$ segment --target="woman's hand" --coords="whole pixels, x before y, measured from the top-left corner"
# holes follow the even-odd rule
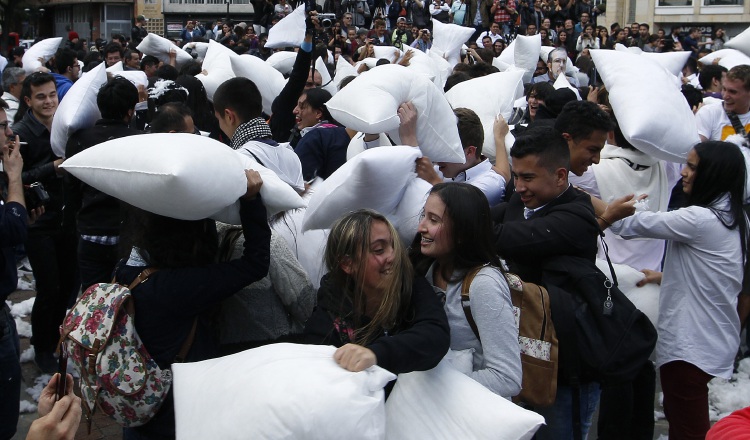
[[[81,399],[73,393],[73,376],[68,373],[66,381],[66,394],[56,403],[56,389],[60,376],[59,372],[53,376],[40,395],[38,410],[41,417],[33,422],[26,438],[31,439],[74,439],[81,419]]]
[[[337,349],[333,356],[335,361],[343,368],[349,371],[355,372],[359,372],[377,364],[377,358],[373,351],[365,347],[355,344],[349,343]]]
[[[250,200],[254,199],[257,194],[258,194],[263,183],[262,179],[260,175],[257,171],[253,170],[245,170],[247,181],[247,191],[243,197]]]
[[[642,287],[650,283],[660,285],[662,280],[662,272],[655,271],[647,269],[642,269],[641,272],[645,274],[644,278],[635,285],[638,287]]]

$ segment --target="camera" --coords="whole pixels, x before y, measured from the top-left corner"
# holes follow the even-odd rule
[[[27,210],[32,210],[45,205],[49,202],[50,198],[42,183],[38,182],[35,182],[24,186],[24,196]]]
[[[405,31],[400,29],[397,29],[396,31],[396,35],[399,37],[403,36],[405,33]]]
[[[317,16],[322,27],[326,29],[331,28],[336,20],[336,15],[333,13],[321,13],[323,14],[318,14]]]
[[[502,8],[506,8],[507,4],[507,1],[505,0],[503,0],[499,2],[499,7]]]

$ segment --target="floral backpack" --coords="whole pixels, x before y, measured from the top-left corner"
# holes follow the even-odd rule
[[[114,283],[99,283],[89,287],[64,319],[61,329],[61,343],[65,344],[70,360],[80,374],[83,405],[90,427],[93,414],[97,406],[124,427],[136,427],[147,423],[157,412],[166,398],[172,382],[171,369],[162,370],[150,355],[136,332],[134,324],[134,306],[130,291],[148,279],[156,270],[148,267],[128,287]],[[182,362],[193,342],[197,324],[196,320],[175,361]]]

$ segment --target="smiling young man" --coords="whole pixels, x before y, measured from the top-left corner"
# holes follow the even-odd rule
[[[609,132],[613,130],[614,125],[609,115],[594,103],[586,101],[573,101],[566,104],[557,118],[554,125],[555,129],[562,134],[563,138],[567,141],[570,153],[570,172],[578,176],[582,175],[590,165],[599,163],[601,151],[604,147]]]

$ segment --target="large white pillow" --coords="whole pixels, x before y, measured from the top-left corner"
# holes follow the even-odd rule
[[[501,72],[461,82],[450,89],[445,95],[453,109],[462,107],[471,109],[476,112],[482,122],[484,133],[483,154],[491,159],[495,159],[496,151],[493,131],[494,121],[498,114],[502,114],[506,120],[510,119],[515,100],[523,96],[523,80],[524,72],[519,70]]]
[[[66,145],[70,136],[77,131],[86,128],[91,128],[101,116],[97,103],[97,96],[100,89],[107,81],[107,76],[103,62],[75,82],[68,91],[64,100],[60,101],[59,106],[52,123],[50,139],[52,149],[56,156],[65,157]]]
[[[549,53],[556,48],[549,46],[541,46],[540,51],[540,59],[546,64],[548,61]]]
[[[265,61],[270,65],[284,75],[288,75],[292,72],[295,61],[297,56],[297,52],[283,51],[272,53],[272,55]]]
[[[575,93],[577,100],[581,100],[580,94],[577,88],[573,87],[568,80],[566,75],[558,75],[558,77],[555,81],[553,85],[554,89],[556,90],[564,88],[568,88]]]
[[[411,52],[412,56],[409,62],[408,68],[414,72],[424,76],[429,80],[433,82],[442,90],[442,88],[436,79],[438,74],[435,67],[435,62],[425,53],[415,48],[407,47],[409,48],[405,48],[405,54]]]
[[[191,42],[186,44],[185,47],[191,48],[198,56],[201,60],[205,58],[208,49],[211,42],[215,42],[215,40],[209,40],[209,43],[201,42]]]
[[[432,63],[432,67],[435,74],[435,77],[433,81],[440,90],[444,90],[445,84],[448,77],[452,74],[453,66],[442,56],[435,51],[430,51],[426,54]]]
[[[474,28],[462,26],[454,24],[446,24],[432,18],[433,30],[433,44],[431,50],[436,50],[440,52],[453,67],[460,62],[460,52],[462,45],[468,41],[474,32]]]
[[[298,6],[292,13],[283,18],[269,30],[268,40],[265,45],[266,48],[275,48],[298,47],[303,43],[305,35],[305,7],[300,8]]]
[[[27,50],[25,52],[22,58],[23,67],[26,73],[30,74],[36,71],[42,64],[39,60],[39,58],[43,58],[45,63],[51,59],[55,54],[62,41],[62,37],[55,37],[53,38],[47,38],[36,43]]]
[[[660,286],[652,283],[647,284],[642,287],[637,287],[638,282],[645,278],[645,274],[628,265],[612,263],[617,279],[619,288],[632,303],[649,318],[652,324],[656,327],[658,323],[660,290]],[[596,266],[606,275],[611,278],[611,272],[606,260],[596,259]]]
[[[269,115],[272,113],[271,108],[273,101],[279,94],[285,85],[285,79],[281,73],[259,58],[251,55],[230,56],[231,65],[234,73],[237,77],[244,77],[253,81],[258,88],[262,97],[263,105],[263,111]]]
[[[113,77],[122,77],[128,80],[132,83],[137,87],[142,86],[147,89],[148,85],[148,77],[144,71],[136,70],[124,70],[122,71],[114,72]]]
[[[322,58],[317,58],[315,62],[315,70],[317,70],[321,76],[321,80],[323,85],[327,87],[331,85],[332,79],[324,61]],[[331,91],[330,88],[325,88],[333,95],[335,94],[336,90]]]
[[[399,125],[398,108],[404,102],[411,101],[417,109],[418,115],[416,135],[421,150],[434,161],[464,163],[465,158],[461,145],[453,112],[442,91],[426,78],[402,66],[393,64],[380,66],[357,77],[327,103],[327,107],[334,119],[351,129],[368,133],[378,133],[387,132],[396,143],[400,143],[398,132]]]
[[[210,44],[205,58],[202,64],[202,72],[194,76],[203,83],[208,99],[213,101],[213,95],[221,84],[235,76],[231,59],[236,55],[218,43]]]
[[[532,36],[524,36],[520,35],[514,40],[515,44],[513,49],[514,61],[514,65],[525,70],[524,78],[524,82],[530,82],[537,66],[538,56],[541,50],[541,36],[537,34]],[[505,49],[504,52],[509,49]]]
[[[737,65],[750,65],[750,57],[739,50],[725,48],[711,53],[700,59],[699,62],[705,65],[712,64],[715,59],[719,57],[719,65],[730,69]]]
[[[176,57],[175,61],[178,69],[184,64],[194,61],[193,60],[192,56],[182,49],[174,44],[169,40],[153,33],[149,33],[141,42],[137,47],[138,50],[146,55],[150,55],[156,57],[161,61],[168,64],[170,51],[174,50],[176,53]]]
[[[537,413],[524,409],[508,400],[493,393],[480,384],[453,367],[448,359],[443,359],[439,365],[431,370],[400,374],[386,404],[387,430],[387,440],[441,439],[504,440],[524,440],[531,439],[536,431],[544,422],[544,418]]]
[[[494,57],[492,61],[492,65],[497,68],[501,72],[503,72],[507,70],[511,65],[504,62],[499,58],[501,57]]]
[[[681,76],[683,67],[684,67],[691,53],[690,51],[679,51],[677,52],[655,53],[644,52],[640,55],[655,61],[665,68],[671,73],[676,76]]]
[[[339,56],[338,62],[336,64],[336,68],[333,80],[331,86],[335,88],[338,93],[340,82],[345,78],[349,76],[359,76],[356,70],[343,56]]]
[[[385,148],[375,148],[364,151],[345,163],[318,187],[310,200],[303,223],[303,230],[318,229],[328,229],[334,221],[342,215],[356,209],[367,208],[375,210],[385,215],[394,213],[406,189],[407,184],[415,177],[415,160],[423,155],[417,148],[402,146]]]
[[[247,183],[242,162],[239,155],[221,142],[206,137],[182,133],[164,133],[139,135],[111,140],[85,150],[66,160],[61,167],[82,181],[99,190],[125,202],[150,212],[178,219],[193,220],[207,218],[233,203],[246,192]]]
[[[432,186],[431,184],[420,178],[415,175],[413,175],[410,181],[406,184],[406,188],[396,208],[393,213],[387,215],[387,217],[395,227],[400,237],[405,245],[409,247],[417,232],[421,213]]]
[[[515,56],[515,52],[516,40],[514,39],[502,52],[498,57],[502,62],[508,65],[513,65],[515,62],[514,58]],[[546,62],[546,58],[544,61]]]
[[[183,439],[202,439],[327,440],[342,439],[384,440],[386,427],[383,387],[396,376],[377,366],[358,373],[350,372],[336,364],[333,359],[334,347],[280,343],[268,345],[232,355],[200,362],[173,364],[176,437]]]
[[[347,151],[347,161],[366,150],[365,146],[364,137],[364,133],[359,132],[352,137],[348,146]],[[379,143],[378,147],[382,147],[393,146],[388,138],[384,133],[379,133]]]
[[[689,150],[700,141],[694,116],[684,97],[678,88],[674,86],[674,77],[659,64],[649,58],[630,53],[607,50],[591,50],[592,58],[609,93],[610,104],[625,137],[636,148],[659,159],[675,162],[684,162]]]
[[[735,37],[726,42],[723,47],[727,48],[736,49],[742,52],[746,55],[750,56],[750,27],[749,27]]]
[[[112,73],[124,71],[123,64],[121,61],[116,63],[111,66],[106,68],[107,73]]]
[[[304,207],[306,203],[294,189],[288,183],[283,180],[273,171],[261,165],[253,159],[243,154],[239,151],[233,151],[240,157],[242,169],[252,169],[258,171],[263,181],[260,191],[261,196],[269,217],[281,212]],[[213,214],[209,217],[224,223],[236,225],[241,224],[239,212],[240,204],[238,199],[232,204]]]
[[[383,59],[387,59],[391,63],[396,62],[402,58],[404,54],[404,52],[397,48],[392,46],[373,46],[374,56],[377,60]]]

